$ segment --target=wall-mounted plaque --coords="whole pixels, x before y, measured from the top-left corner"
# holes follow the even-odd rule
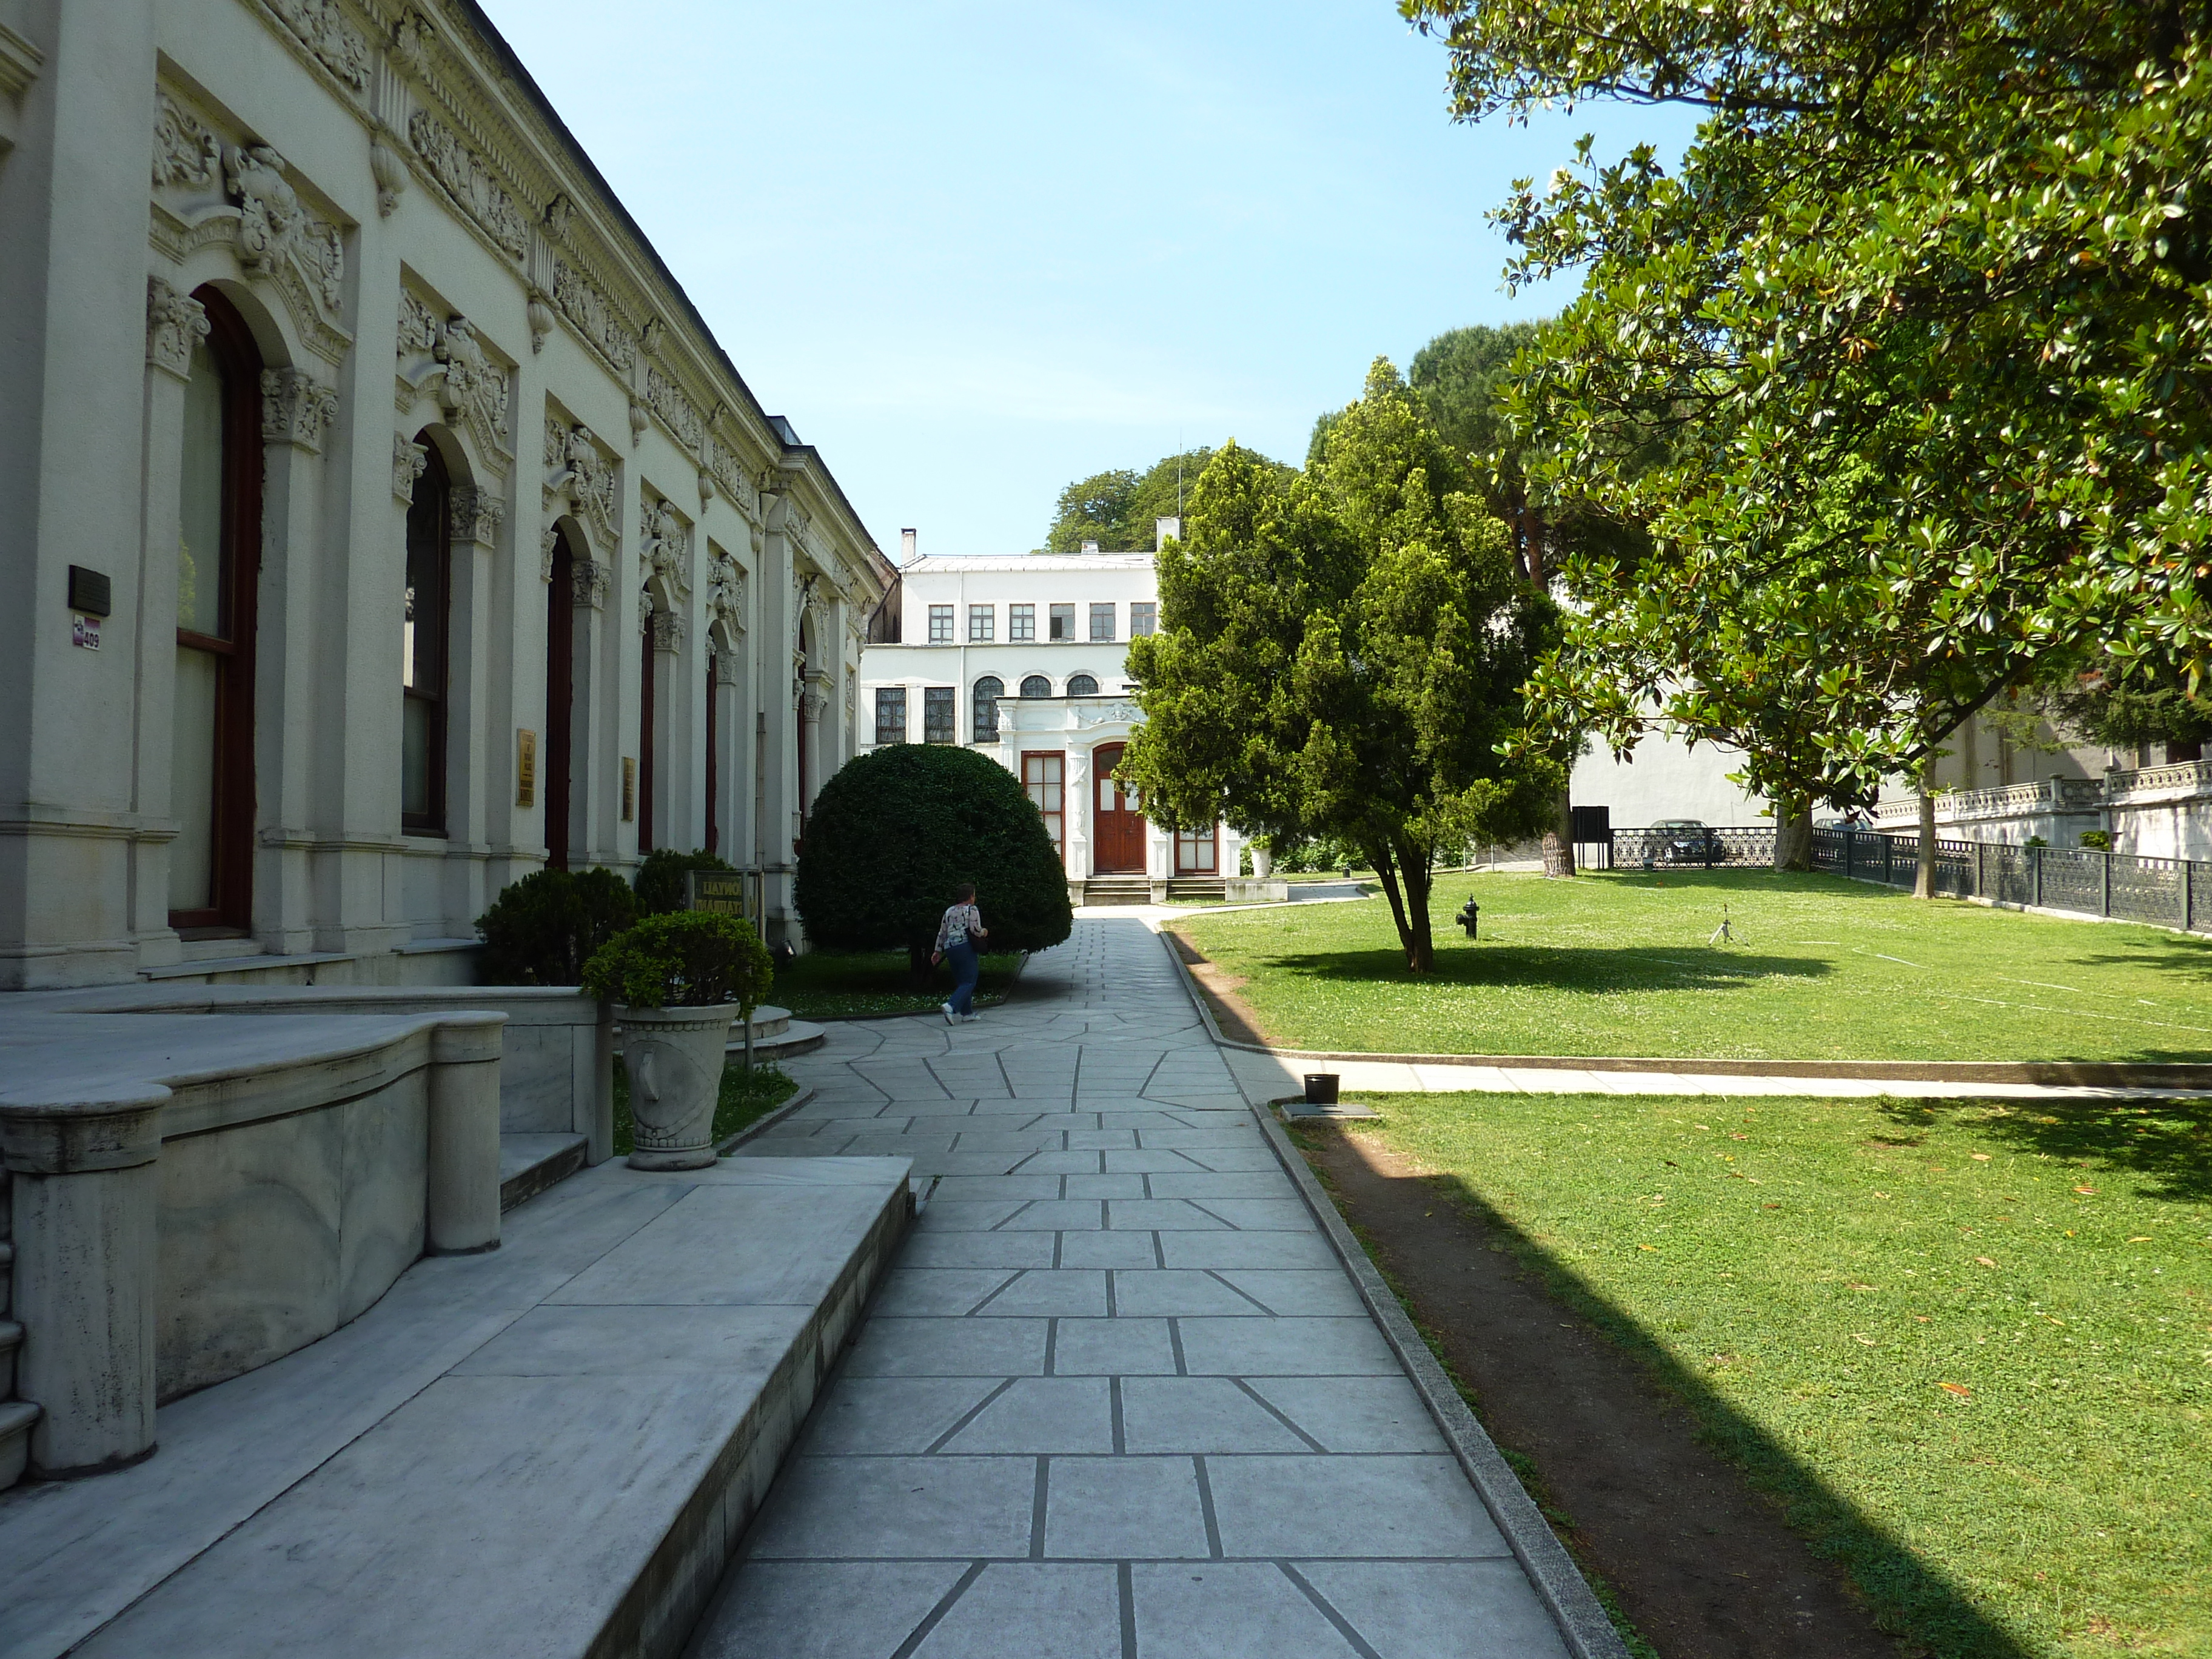
[[[537,759],[537,733],[530,729],[517,729],[517,790],[516,805],[520,809],[534,807]]]
[[[622,760],[621,807],[621,821],[634,822],[635,812],[636,763],[634,757],[623,757]]]

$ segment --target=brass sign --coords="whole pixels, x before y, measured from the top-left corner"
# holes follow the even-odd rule
[[[517,729],[517,790],[516,805],[520,809],[534,807],[537,757],[537,733],[530,729]]]

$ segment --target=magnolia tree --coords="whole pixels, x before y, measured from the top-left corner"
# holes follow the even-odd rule
[[[1362,398],[1329,421],[1304,471],[1291,474],[1231,442],[1215,454],[1196,483],[1182,536],[1158,557],[1162,632],[1132,641],[1129,659],[1142,716],[1121,765],[1159,822],[1186,828],[1226,821],[1273,840],[1324,836],[1357,848],[1381,878],[1411,970],[1431,971],[1430,877],[1438,847],[1519,839],[1545,823],[1565,769],[1526,741],[1521,688],[1556,620],[1548,599],[1521,574],[1507,531],[1474,489],[1466,459],[1439,437],[1390,363],[1376,362]]]

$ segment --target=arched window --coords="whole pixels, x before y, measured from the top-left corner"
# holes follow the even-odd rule
[[[973,741],[978,743],[996,742],[999,738],[998,700],[1004,695],[1004,684],[998,678],[987,676],[978,679],[973,687]]]
[[[1038,675],[1030,675],[1021,682],[1020,694],[1023,698],[1045,698],[1052,696],[1051,684],[1048,677]]]
[[[1071,697],[1096,696],[1099,688],[1096,679],[1088,674],[1077,674],[1071,677],[1067,682],[1066,695]]]
[[[426,464],[414,487],[406,520],[406,576],[403,629],[403,734],[401,822],[404,833],[434,836],[445,835],[445,784],[447,631],[452,491],[449,476],[434,444],[426,443]]]
[[[245,321],[216,289],[204,287],[192,296],[204,307],[210,332],[193,350],[184,399],[179,487],[179,581],[173,724],[172,811],[179,826],[169,854],[170,925],[179,929],[243,929],[252,915],[255,602],[262,519],[263,454],[258,388],[262,362]]]

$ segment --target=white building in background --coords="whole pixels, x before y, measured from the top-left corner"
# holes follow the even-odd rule
[[[1242,847],[1235,831],[1223,823],[1200,833],[1174,833],[1151,823],[1139,810],[1133,793],[1111,778],[1139,716],[1124,667],[1128,640],[1158,629],[1158,593],[1152,553],[1094,551],[1068,556],[914,557],[911,531],[896,587],[861,655],[862,747],[909,742],[957,744],[979,748],[1022,780],[1060,852],[1073,896],[1097,898],[1205,890],[1238,871]]]
[[[469,0],[69,0],[0,9],[0,987],[79,984],[148,976],[399,982],[468,979],[473,920],[504,884],[546,865],[631,866],[647,848],[708,848],[767,870],[770,937],[795,935],[788,880],[805,805],[855,745],[860,640],[893,574],[816,452],[763,410],[672,276],[510,51]]]

